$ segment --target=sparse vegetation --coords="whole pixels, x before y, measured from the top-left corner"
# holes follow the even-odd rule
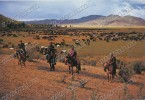
[[[97,91],[93,91],[91,95],[91,100],[99,100],[100,97],[98,89]]]
[[[73,82],[75,79],[75,75],[71,75],[73,76],[71,78]]]
[[[134,70],[136,74],[141,74],[141,73],[144,69],[144,67],[141,62],[135,62],[133,66]]]
[[[126,83],[124,84],[123,93],[122,100],[127,100],[127,96],[129,91],[127,84]]]
[[[120,82],[128,82],[130,78],[131,78],[133,74],[131,70],[129,68],[125,67],[124,67],[120,69],[119,72],[119,76]]]
[[[60,82],[65,83],[66,83],[66,77],[68,77],[64,74],[61,78]]]
[[[65,71],[59,72],[61,70],[59,70],[53,73],[49,73],[48,71],[45,71],[45,67],[41,69],[42,68],[38,68],[40,70],[37,70],[37,65],[30,62],[27,63],[29,63],[27,69],[28,67],[29,71],[28,73],[28,70],[22,70],[25,72],[19,76],[24,76],[22,75],[29,77],[31,77],[30,72],[36,73],[40,79],[43,84],[40,85],[40,87],[38,83],[39,89],[40,91],[44,91],[44,96],[46,92],[47,95],[53,91],[46,91],[49,90],[49,84],[53,83],[52,84],[53,88],[52,86],[51,88],[55,89],[63,90],[69,83],[77,83],[78,81],[75,80],[77,74],[76,74],[72,76],[70,74],[70,80],[65,80],[67,79],[65,74],[63,73],[67,73]],[[129,42],[125,41],[119,41],[115,42],[109,41],[110,42],[102,41],[97,39],[96,42],[92,42],[92,40],[90,46],[86,46],[82,49],[78,49],[77,53],[78,53],[79,57],[81,60],[81,64],[86,65],[95,66],[97,66],[92,68],[102,67],[101,66],[98,62],[101,58],[108,54],[111,51],[115,50]],[[131,49],[127,51],[122,53],[121,55],[117,55],[117,62],[118,68],[122,71],[124,75],[120,78],[121,81],[127,83],[130,78],[134,75],[134,72],[138,74],[139,74],[143,71],[145,71],[145,67],[140,64],[140,62],[133,63],[131,62],[135,61],[139,59],[144,60],[144,54],[145,46],[141,45],[145,43],[144,39],[141,41],[136,41],[140,43],[139,44]],[[95,69],[97,73],[96,74],[94,70],[93,72],[90,66],[90,70],[87,66],[82,68],[85,72],[80,74],[79,78],[80,77],[86,78],[87,75],[88,79],[93,79],[92,75],[97,74],[101,76],[103,76],[100,78],[96,78],[95,76],[94,80],[90,82],[89,80],[89,84],[88,85],[88,81],[84,80],[79,80],[79,88],[80,91],[76,93],[77,92],[73,90],[71,91],[72,92],[68,91],[73,94],[69,97],[73,100],[76,100],[76,94],[79,98],[79,92],[82,90],[86,90],[86,93],[91,95],[92,96],[90,96],[92,100],[99,100],[99,95],[101,91],[94,90],[94,91],[89,90],[88,87],[93,88],[95,87],[89,85],[91,84],[92,85],[96,83],[92,82],[96,79],[99,83],[103,78],[104,73],[99,74],[103,72],[99,71],[97,72],[97,69]],[[40,33],[39,31],[33,32],[18,32],[18,34],[14,33],[13,34],[13,35],[9,37],[4,35],[0,41],[1,44],[5,44],[1,47],[5,47],[0,52],[2,54],[9,54],[10,52],[9,47],[12,47],[17,46],[19,40],[21,40],[28,43],[31,42],[35,41],[32,36],[41,35],[50,35],[49,33],[41,31]],[[59,37],[54,40],[51,41],[54,42],[59,42],[62,38],[66,39],[66,44],[73,44],[72,39],[72,38],[76,38],[80,40],[87,37],[79,35],[80,36],[76,36],[72,35],[70,36],[64,35],[59,35]],[[29,55],[28,61],[32,61],[35,59],[40,59],[46,61],[45,56],[46,55],[42,55],[38,53],[40,52],[35,52],[32,50],[30,50]],[[121,100],[122,95],[123,94],[125,100],[129,100],[134,99],[133,95],[129,92],[129,89],[126,85],[126,88],[125,86],[122,94],[121,93],[118,98]],[[113,88],[119,84],[115,82],[113,84],[109,83],[109,86],[104,79],[104,84],[99,85],[103,88],[103,92],[106,92],[105,88]],[[36,40],[40,43],[40,46],[48,46],[48,39],[43,40],[40,36],[40,39]],[[136,98],[143,98],[143,87],[140,87],[138,93],[138,97]],[[17,75],[13,69],[21,72],[22,71],[18,69],[13,66],[12,66],[8,68],[14,68],[7,71],[12,74],[11,71]],[[67,46],[65,47],[57,47],[58,53],[59,56],[59,51],[63,50],[63,49],[67,50],[71,47]],[[65,95],[59,99],[64,100],[68,99],[66,98],[67,94],[63,94]],[[62,66],[58,65],[56,68],[56,70],[60,68],[64,68]],[[58,74],[59,73],[60,77],[56,78],[54,74]],[[61,81],[59,82],[55,83],[54,79]],[[111,31],[115,31],[110,29],[105,31],[107,31],[107,32]],[[67,82],[68,84],[60,84],[60,82],[62,83],[66,83]],[[48,69],[49,65],[47,66],[46,64],[46,69]],[[49,75],[51,76],[52,74],[53,80],[51,77],[50,79]],[[19,78],[14,76],[15,80]],[[49,81],[47,85],[45,80]],[[63,70],[67,70],[66,66]],[[123,62],[130,62],[130,64],[126,63]],[[32,90],[35,91],[35,90],[32,86]],[[53,93],[56,93],[54,92],[58,90],[54,90]],[[30,76],[28,76],[25,73],[27,73]],[[45,88],[48,87],[46,90],[43,88]],[[2,70],[6,70],[8,69],[4,69]],[[17,80],[20,81],[21,79]],[[26,34],[26,36],[23,35]],[[55,36],[57,36],[56,33]],[[6,76],[9,77],[9,75]],[[3,53],[6,52],[8,53]],[[34,70],[33,68],[34,65]],[[86,85],[88,86],[87,88]]]
[[[79,87],[84,88],[85,86],[88,82],[87,80],[83,79],[84,80],[80,80],[79,83]]]
[[[71,100],[76,100],[76,90],[71,90],[72,96],[71,95]]]
[[[143,97],[143,95],[144,91],[143,93],[144,84],[140,84],[139,86],[139,90],[138,90],[137,95],[138,99],[141,99],[139,100],[144,99]]]

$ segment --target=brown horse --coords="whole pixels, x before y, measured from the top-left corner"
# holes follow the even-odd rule
[[[75,60],[68,56],[65,58],[65,64],[68,65],[69,69],[69,73],[73,75],[74,71],[73,73],[73,67],[76,67],[76,73],[80,74],[79,73],[79,72],[81,69],[81,67],[80,60],[77,59]]]
[[[24,65],[26,67],[25,62],[26,62],[26,57],[25,57],[25,54],[23,50],[18,50],[16,51],[16,57],[18,59],[18,65],[20,65],[22,67]],[[22,64],[24,64],[22,65]]]
[[[113,66],[111,64],[107,63],[106,63],[102,66],[104,66],[104,71],[107,72],[108,80],[108,83],[110,81],[111,83],[114,77],[113,70]],[[107,71],[106,70],[107,68]]]

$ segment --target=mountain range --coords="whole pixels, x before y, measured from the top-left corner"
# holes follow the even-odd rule
[[[69,19],[63,20],[51,19],[39,20],[29,21],[25,21],[26,24],[53,24],[68,25],[78,25],[82,26],[80,25],[85,26],[103,26],[101,25],[110,26],[145,26],[145,19],[143,19],[141,18],[128,15],[128,16],[111,15],[108,16],[96,15],[92,15],[84,17],[77,19]],[[0,15],[0,23],[3,20],[10,20],[10,18],[8,18],[2,15]]]
[[[84,17],[77,19],[64,20],[48,19],[44,20],[32,21],[27,21],[24,23],[31,24],[54,24],[69,25],[75,25],[90,26],[90,25],[93,26],[103,26],[101,25],[110,26],[145,26],[145,19],[139,18],[140,17],[128,16],[130,15],[126,16],[112,15],[107,16],[97,15],[91,15],[89,16]]]

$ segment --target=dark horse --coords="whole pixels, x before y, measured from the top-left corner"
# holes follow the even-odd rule
[[[65,65],[66,63],[69,67],[69,74],[70,72],[73,76],[73,67],[76,67],[76,73],[80,74],[79,73],[79,72],[81,69],[81,65],[79,60],[77,58],[76,60],[72,58],[69,56],[67,56],[65,60]]]
[[[113,66],[111,64],[107,63],[106,63],[102,66],[104,66],[104,71],[107,72],[108,79],[108,83],[110,81],[111,83],[114,77],[113,68]]]
[[[56,60],[56,54],[50,53],[52,54],[47,54],[46,57],[47,61],[50,65],[50,71],[54,71],[55,70]]]
[[[26,60],[25,53],[24,51],[20,49],[21,50],[17,50],[16,53],[16,55],[15,55],[18,60],[18,66],[19,64],[22,68],[22,63],[25,67],[26,65],[25,64]]]

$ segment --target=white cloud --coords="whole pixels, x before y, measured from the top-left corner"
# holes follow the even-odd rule
[[[130,0],[130,2],[134,3],[137,4],[135,3],[140,4],[145,4],[145,0]]]
[[[40,9],[37,9],[20,19],[20,20],[38,19],[50,19],[55,18],[59,19],[68,14],[79,8],[83,5],[85,4],[89,7],[86,9],[85,9],[81,12],[71,17],[74,19],[74,18],[78,18],[90,15],[104,15],[106,16],[112,14],[118,14],[121,12],[125,12],[126,8],[127,10],[131,9],[132,10],[123,15],[127,15],[127,14],[139,17],[145,18],[144,13],[143,14],[144,9],[136,9],[132,7],[132,4],[145,4],[145,0],[41,0],[37,0],[39,8]],[[1,13],[9,17],[12,17],[16,15],[17,14],[21,13],[25,10],[30,8],[31,6],[35,4],[33,0],[33,2],[29,0],[30,1],[24,1],[18,0],[14,2],[15,1],[10,1],[4,2],[4,0],[2,4],[0,1],[0,13]]]

